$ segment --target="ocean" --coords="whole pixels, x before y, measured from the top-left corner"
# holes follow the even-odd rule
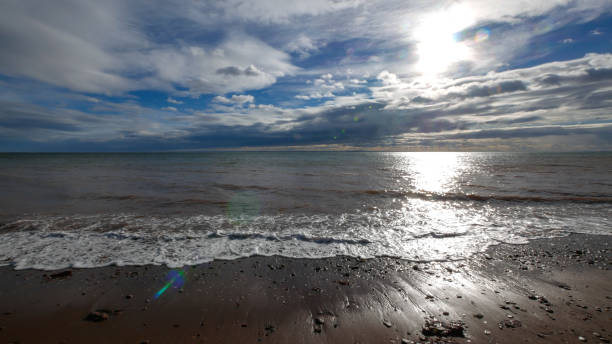
[[[498,243],[525,243],[530,239],[563,236],[573,233],[612,234],[612,153],[434,153],[364,152],[199,152],[195,153],[158,153],[0,154],[0,265],[10,265],[17,269],[49,269],[119,265],[163,264],[173,267],[202,263],[216,259],[232,259],[255,255],[279,255],[291,257],[314,258],[342,255],[364,257],[389,256],[418,261],[461,260]]]

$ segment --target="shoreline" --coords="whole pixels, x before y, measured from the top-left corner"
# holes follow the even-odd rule
[[[117,266],[49,271],[0,267],[0,341],[26,343],[38,342],[61,343],[93,342],[144,343],[193,342],[235,343],[263,342],[276,343],[401,343],[443,341],[461,343],[580,342],[579,336],[590,342],[605,342],[611,340],[612,302],[612,236],[573,234],[566,237],[533,240],[526,244],[498,244],[465,260],[445,262],[417,262],[388,257],[362,259],[343,256],[316,259],[257,256],[232,260],[218,260],[185,268],[185,282],[181,289],[170,287],[156,300],[153,296],[168,282],[166,275],[170,269],[164,266]],[[91,313],[102,316],[101,321],[92,321]]]

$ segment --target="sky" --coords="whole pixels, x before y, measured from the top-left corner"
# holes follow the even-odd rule
[[[178,1],[126,0],[3,0],[0,5],[0,151],[182,151],[220,149],[458,151],[589,151],[612,150],[612,1],[606,0],[491,1],[371,0],[313,0],[296,2],[277,0]]]

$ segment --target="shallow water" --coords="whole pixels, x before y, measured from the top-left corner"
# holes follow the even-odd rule
[[[0,263],[22,268],[52,269],[69,266],[90,267],[112,264],[167,264],[171,266],[200,263],[216,258],[228,259],[257,254],[299,257],[325,257],[339,254],[366,257],[388,255],[417,260],[461,259],[498,242],[521,243],[533,238],[565,235],[572,232],[612,235],[612,153],[390,153],[366,152],[217,152],[210,153],[92,154],[0,154]]]

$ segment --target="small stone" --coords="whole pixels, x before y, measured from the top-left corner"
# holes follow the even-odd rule
[[[109,315],[107,312],[103,311],[93,311],[95,312],[90,312],[85,318],[84,320],[94,322],[99,322],[104,321],[109,319]]]
[[[449,312],[445,311],[444,310],[443,315],[448,316],[449,314]]]
[[[483,314],[479,313],[472,315],[476,318],[481,319],[485,316]]]
[[[484,330],[484,334],[486,335],[490,335],[491,333],[492,332],[488,330]]]
[[[68,270],[66,271],[64,271],[52,274],[49,275],[49,278],[54,279],[62,279],[67,278],[72,276],[72,271]]]
[[[132,299],[134,296],[131,294],[129,294],[124,297],[127,299]]]
[[[408,344],[410,343],[408,339],[404,338],[401,339],[401,344]]]
[[[315,319],[315,323],[319,325],[325,324],[324,323],[324,319],[323,319],[319,317],[318,317],[316,318]]]
[[[522,326],[522,324],[520,321],[513,319],[512,320],[508,319],[503,321],[503,325],[508,328],[517,328]],[[500,328],[502,327],[500,322]]]
[[[391,323],[387,321],[383,321],[383,324],[387,327],[389,328],[393,326],[392,325]]]
[[[578,340],[582,342],[586,342],[587,341],[585,337],[580,336],[579,335]]]

